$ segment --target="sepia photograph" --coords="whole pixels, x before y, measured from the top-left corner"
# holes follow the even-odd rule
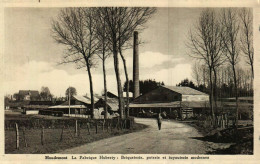
[[[206,155],[254,155],[254,57],[253,34],[253,7],[124,7],[120,6],[108,7],[4,7],[4,47],[3,61],[4,125],[4,154],[145,154],[183,154]],[[101,156],[105,159],[110,157]]]

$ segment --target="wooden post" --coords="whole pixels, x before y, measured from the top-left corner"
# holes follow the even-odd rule
[[[228,123],[229,125],[228,117],[227,113],[225,116],[226,118],[226,128],[230,127],[229,126]]]
[[[25,147],[29,146],[27,145],[27,141],[25,135],[25,127],[23,127],[23,138],[25,143]]]
[[[81,132],[81,124],[79,124],[78,127],[78,136],[80,136]]]
[[[106,123],[107,129],[107,133],[109,130],[109,121],[107,119],[107,125]]]
[[[105,123],[106,122],[104,118],[102,126],[103,131],[104,133],[104,129]]]
[[[75,136],[79,135],[78,134],[78,129],[77,120],[75,120]]]
[[[116,126],[119,131],[119,116],[117,120],[117,125]]]
[[[87,123],[87,129],[90,136],[90,134],[89,123]]]
[[[41,136],[41,144],[44,145],[44,127],[42,125]]]
[[[124,129],[126,129],[126,124],[127,124],[126,120],[127,122],[126,118],[123,123],[124,123],[123,126]]]
[[[225,126],[225,121],[223,113],[222,115],[222,127],[224,130]]]
[[[96,135],[98,132],[98,125],[97,120],[95,125],[96,129]]]
[[[19,124],[15,123],[16,131],[16,149],[19,149],[19,132],[18,125]]]
[[[63,139],[63,135],[64,127],[63,125],[60,137],[60,143]]]
[[[113,130],[113,122],[112,118],[110,123],[111,133]]]

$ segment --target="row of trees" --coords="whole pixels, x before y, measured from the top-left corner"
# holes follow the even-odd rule
[[[219,67],[216,71],[217,77],[218,77],[216,81],[216,90],[215,90],[217,99],[218,98],[222,98],[235,97],[234,81],[232,68],[229,66],[223,65],[225,66]],[[238,97],[247,96],[253,96],[253,85],[252,81],[251,70],[246,70],[239,67],[237,67],[237,87]],[[192,75],[195,81],[195,85],[198,89],[198,90],[209,93],[209,89],[210,85],[209,80],[209,74],[208,70],[205,65],[199,65],[198,63],[194,63]]]
[[[105,102],[107,100],[106,71],[105,62],[108,57],[113,56],[114,62],[114,68],[117,82],[118,98],[120,115],[122,119],[127,112],[125,112],[122,87],[119,69],[119,58],[123,61],[125,75],[128,87],[129,85],[128,75],[126,67],[126,62],[123,51],[133,46],[131,42],[134,30],[140,30],[144,29],[144,25],[156,10],[153,8],[136,8],[114,7],[100,7],[98,8],[70,8],[62,9],[57,19],[53,20],[52,25],[52,35],[56,42],[67,47],[66,53],[63,58],[64,59],[60,64],[69,63],[75,63],[78,69],[85,68],[88,74],[90,86],[91,104],[92,116],[93,118],[94,103],[93,84],[92,79],[91,68],[98,64],[97,57],[101,59],[102,63],[104,80]],[[105,104],[105,112],[107,108]],[[128,91],[127,93],[128,98],[129,100]],[[106,114],[104,118],[107,118]]]
[[[140,91],[140,95],[142,95],[151,91],[155,89],[159,86],[164,85],[164,82],[158,82],[154,80],[156,79],[151,80],[153,79],[149,79],[145,80],[141,80],[139,81]],[[134,84],[132,80],[130,80],[129,83],[129,92],[132,92],[133,94],[134,88]],[[126,92],[127,90],[127,81],[126,83],[125,81],[123,90]]]
[[[234,84],[234,82],[229,77],[228,81],[224,82],[224,80],[223,76],[219,76],[220,78],[220,80],[218,80],[216,88],[216,94],[217,100],[220,100],[220,102],[222,98],[226,98],[235,97]],[[244,74],[240,74],[239,72],[238,87],[238,97],[244,97],[253,96],[253,90],[250,84],[245,81],[249,78],[245,79],[246,77]],[[179,83],[175,86],[186,86],[200,91],[206,93],[210,94],[209,82],[207,80],[205,83],[203,82],[200,84],[199,84],[188,79],[184,79]],[[204,78],[208,80],[208,77]],[[200,73],[203,74],[203,72]]]
[[[215,118],[214,111],[214,106],[216,106],[217,92],[217,84],[221,73],[226,74],[222,71],[226,68],[232,71],[227,73],[231,73],[230,76],[227,76],[234,86],[234,95],[236,99],[236,120],[238,120],[238,86],[239,88],[238,79],[238,64],[242,54],[246,57],[247,63],[251,69],[251,83],[253,83],[254,72],[253,63],[254,50],[253,49],[253,40],[252,23],[253,19],[252,14],[252,9],[245,8],[241,9],[233,8],[227,8],[223,9],[206,9],[202,11],[198,21],[191,29],[189,35],[189,41],[187,45],[191,52],[189,55],[199,60],[205,69],[204,73],[208,75],[209,79],[209,84],[208,85],[210,89],[210,106],[213,120]],[[199,66],[195,66],[194,70],[198,69]],[[195,79],[198,79],[197,76],[195,73]]]

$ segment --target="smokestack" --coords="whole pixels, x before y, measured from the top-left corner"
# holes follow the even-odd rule
[[[139,56],[138,39],[138,32],[136,31],[134,31],[134,35],[133,52],[133,79],[134,89],[133,98],[135,98],[139,96],[140,95],[139,82]]]

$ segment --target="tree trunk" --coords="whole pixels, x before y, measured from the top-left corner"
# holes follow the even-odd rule
[[[203,88],[203,92],[206,92],[206,80],[205,76],[206,72],[205,74],[205,68],[203,68],[203,81],[204,87]]]
[[[102,58],[103,66],[103,71],[104,85],[104,92],[105,102],[104,109],[105,113],[104,118],[107,119],[107,90],[106,75],[105,60],[105,55],[103,51],[103,60]]]
[[[252,78],[254,78],[254,72],[253,63],[252,61],[251,68]]]
[[[216,68],[213,68],[214,78],[214,86],[213,84],[214,88],[214,102],[215,108],[217,111],[217,75]]]
[[[117,84],[118,95],[119,107],[120,117],[123,118],[124,114],[123,112],[124,106],[123,93],[121,83],[120,75],[119,71],[119,67],[118,52],[116,47],[118,46],[114,45],[113,46],[113,51],[114,63],[114,67],[116,76]]]
[[[87,70],[89,78],[90,88],[91,102],[91,118],[95,117],[94,116],[94,101],[93,86],[92,77],[89,63],[88,62],[87,60]]]
[[[235,121],[236,125],[237,127],[238,125],[238,97],[237,86],[237,82],[236,73],[235,66],[236,65],[232,64],[233,73],[234,79],[235,91],[236,105],[236,123]]]
[[[126,112],[126,117],[130,116],[129,115],[129,80],[127,70],[126,61],[122,53],[121,49],[119,49],[120,55],[122,59],[124,67],[125,77],[126,77],[126,81],[127,87],[126,85],[127,89],[126,95],[127,97],[126,107],[126,111],[125,114]]]
[[[211,69],[210,67],[209,72],[210,78],[209,76],[210,80],[209,78],[210,82],[210,104],[211,112],[213,121],[214,123],[215,117],[213,105],[213,96],[214,96],[213,92],[213,88],[212,75],[212,67]]]

